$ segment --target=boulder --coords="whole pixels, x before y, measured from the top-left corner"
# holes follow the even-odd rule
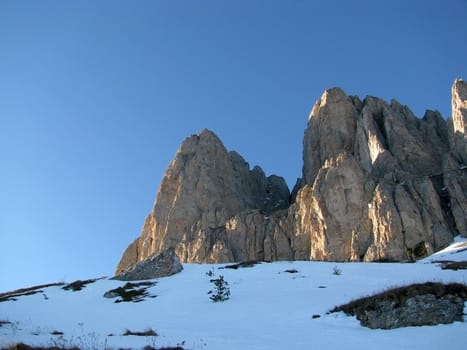
[[[183,270],[183,266],[180,262],[178,257],[173,249],[167,249],[159,253],[151,256],[136,264],[126,271],[113,277],[114,280],[126,281],[145,280],[159,278],[173,275]]]
[[[452,323],[458,321],[463,322],[463,317],[464,303],[467,299],[467,286],[462,284],[455,283],[447,284],[428,282],[427,283],[417,284],[391,289],[375,295],[355,300],[347,304],[336,307],[331,312],[343,312],[349,315],[354,316],[359,320],[362,326],[374,329],[392,329],[404,327],[446,324]]]
[[[403,327],[448,324],[457,321],[463,322],[463,310],[464,302],[462,298],[451,296],[447,296],[439,298],[432,294],[425,294],[412,297],[407,299],[400,305],[396,305],[396,301],[382,301],[375,310],[368,310],[359,317],[360,322],[366,327],[374,329],[391,329]]]

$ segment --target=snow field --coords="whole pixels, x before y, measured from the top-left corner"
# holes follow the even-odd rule
[[[58,287],[44,288],[43,293],[19,297],[17,301],[0,302],[0,321],[10,321],[0,327],[0,346],[23,342],[34,345],[50,345],[61,342],[65,345],[78,345],[91,349],[141,348],[147,345],[159,347],[181,344],[187,349],[344,349],[359,349],[374,346],[381,350],[398,349],[467,349],[467,324],[459,322],[449,325],[414,327],[392,330],[371,330],[360,326],[359,321],[342,313],[326,315],[335,306],[362,296],[379,292],[391,287],[426,281],[467,283],[467,270],[444,270],[426,260],[413,264],[391,263],[345,263],[307,262],[303,261],[262,263],[249,268],[219,269],[226,265],[185,264],[182,272],[174,276],[158,279],[156,285],[147,290],[158,297],[138,303],[114,303],[114,299],[104,299],[103,293],[126,283],[112,280],[100,280],[77,292],[65,291]],[[210,280],[221,275],[230,284],[231,298],[224,302],[212,303],[207,292],[214,287]],[[460,245],[437,254],[435,261],[448,254],[451,260],[467,260],[467,252]],[[158,333],[157,337],[122,336],[125,330],[142,331],[152,328]],[[343,272],[339,275],[332,274],[335,265]],[[50,335],[54,331],[64,332],[63,336]],[[205,275],[211,269],[216,274],[211,277]],[[298,273],[287,273],[286,269],[296,269]],[[313,314],[322,316],[314,319]]]

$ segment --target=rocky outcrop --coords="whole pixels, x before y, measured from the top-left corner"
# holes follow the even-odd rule
[[[378,98],[368,97],[362,102],[356,97],[348,97],[341,89],[335,88],[326,91],[311,112],[304,140],[304,160],[303,175],[306,185],[297,193],[298,216],[310,216],[299,227],[300,231],[309,232],[311,239],[310,259],[333,260],[398,261],[413,258],[414,248],[421,243],[425,245],[427,253],[440,249],[449,243],[455,234],[466,235],[466,186],[462,160],[449,146],[447,125],[438,112],[427,111],[423,119],[417,119],[408,108],[393,100],[390,104]]]
[[[359,318],[362,324],[373,329],[391,329],[403,327],[448,324],[457,321],[463,322],[463,309],[464,303],[463,299],[453,296],[448,296],[441,298],[437,298],[432,294],[426,294],[409,298],[401,305],[396,305],[396,301],[382,301],[375,310],[368,310]]]
[[[123,281],[145,280],[171,276],[183,270],[183,267],[173,249],[167,249],[157,254],[155,254],[132,266],[128,270],[124,271],[111,279]]]
[[[283,260],[304,259],[344,261],[398,261],[416,258],[419,252],[428,253],[445,247],[457,233],[467,237],[466,124],[466,84],[458,79],[453,86],[453,119],[446,122],[438,112],[427,111],[422,119],[417,118],[407,107],[394,100],[389,103],[371,96],[364,99],[348,96],[339,88],[327,89],[311,110],[303,142],[303,173],[291,195],[283,178],[274,175],[267,177],[259,166],[252,168],[238,153],[227,151],[221,141],[209,130],[190,136],[184,141],[164,175],[154,207],[146,220],[141,234],[126,250],[117,268],[117,274],[152,255],[172,247],[183,262],[221,262],[255,260]]]
[[[403,327],[422,326],[454,323],[455,321],[463,322],[464,301],[467,300],[467,285],[451,283],[446,285],[439,283],[428,282],[423,284],[418,284],[392,289],[373,296],[361,298],[344,305],[335,308],[330,312],[344,312],[349,315],[354,316],[360,321],[361,325],[373,329],[393,329]]]

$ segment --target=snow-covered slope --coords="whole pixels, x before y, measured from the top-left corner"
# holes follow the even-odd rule
[[[467,239],[457,236],[451,245],[444,249],[422,260],[421,262],[425,262],[454,261],[467,261]]]
[[[103,298],[104,293],[126,283],[104,279],[86,285],[81,291],[65,291],[59,286],[43,288],[41,293],[18,297],[16,301],[0,302],[0,347],[19,342],[37,345],[75,345],[93,349],[114,348],[141,348],[147,345],[159,347],[181,344],[187,349],[363,349],[373,345],[379,349],[467,349],[467,323],[458,322],[450,325],[415,327],[392,330],[372,330],[362,327],[356,319],[340,314],[326,314],[333,306],[395,286],[427,281],[467,283],[467,270],[443,270],[430,260],[448,260],[467,260],[467,252],[462,242],[457,242],[458,246],[416,264],[376,263],[356,263],[286,262],[262,263],[249,268],[221,269],[222,265],[185,264],[182,273],[157,280],[157,284],[146,290],[156,296],[137,303],[127,302],[115,303],[115,299]],[[232,297],[225,302],[213,303],[207,293],[214,287],[210,280],[221,275],[229,282]],[[127,329],[136,332],[154,329],[160,336],[123,336]],[[340,276],[332,273],[336,265],[341,271]],[[206,274],[212,270],[215,275],[210,277]],[[64,335],[52,335],[60,331]]]

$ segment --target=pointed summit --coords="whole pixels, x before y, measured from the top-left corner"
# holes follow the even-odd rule
[[[320,112],[328,108],[341,109],[340,114],[346,115],[346,109],[349,108],[349,105],[352,105],[352,101],[341,88],[337,87],[333,87],[324,91],[320,98],[316,102],[309,116],[308,121],[319,116]]]
[[[341,88],[332,88],[326,90],[315,104],[310,114],[303,144],[304,150],[303,177],[308,184],[312,184],[317,173],[325,159],[336,157],[344,150],[351,150],[353,146],[356,123],[357,111],[350,97],[349,98]]]
[[[275,176],[267,177],[258,165],[251,170],[248,163],[236,152],[228,152],[218,137],[210,130],[204,129],[199,134],[190,136],[184,140],[164,176],[158,192],[156,202],[144,225],[141,236],[127,249],[115,273],[121,274],[136,263],[164,250],[173,248],[183,262],[224,262],[244,259],[244,254],[248,258],[249,254],[243,245],[252,247],[251,259],[256,259],[255,237],[246,237],[247,241],[232,240],[228,237],[236,232],[238,219],[232,219],[244,212],[255,211],[263,222],[264,213],[289,207],[289,191],[283,178]]]

